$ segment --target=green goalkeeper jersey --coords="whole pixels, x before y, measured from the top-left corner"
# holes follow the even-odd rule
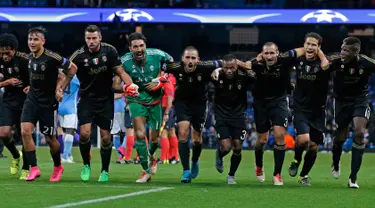
[[[141,65],[137,64],[133,57],[133,53],[131,52],[126,53],[125,55],[121,57],[121,61],[125,70],[133,80],[133,83],[139,86],[139,97],[131,97],[127,95],[126,98],[128,103],[134,102],[144,104],[153,104],[159,102],[163,94],[162,88],[156,91],[149,91],[145,89],[145,84],[151,82],[154,78],[158,77],[161,70],[164,64],[169,62],[172,58],[169,54],[161,50],[157,49],[148,48],[145,52],[145,62]]]

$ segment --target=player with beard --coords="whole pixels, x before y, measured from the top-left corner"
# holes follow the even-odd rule
[[[211,80],[210,76],[214,70],[222,65],[220,60],[216,61],[200,61],[198,50],[192,46],[185,47],[182,57],[182,62],[177,62],[167,65],[166,70],[167,73],[171,73],[176,77],[177,83],[177,87],[175,93],[174,107],[176,115],[178,127],[179,151],[180,158],[183,169],[183,175],[181,179],[181,183],[190,183],[192,179],[197,178],[199,171],[199,159],[202,149],[202,130],[206,121],[207,111],[207,101],[208,97],[207,93],[207,82]],[[191,171],[189,162],[190,156],[190,150],[188,140],[190,127],[192,131],[192,139],[193,143],[191,163]],[[247,66],[242,62],[237,60],[237,64],[244,68]]]
[[[302,185],[311,186],[308,174],[314,165],[317,155],[319,145],[323,143],[325,128],[325,113],[326,101],[328,90],[328,83],[330,76],[330,70],[325,70],[329,67],[329,63],[320,48],[321,47],[322,39],[320,35],[316,33],[308,33],[305,37],[304,47],[305,51],[305,56],[298,58],[295,63],[297,80],[296,81],[296,87],[294,91],[295,106],[293,123],[296,130],[297,140],[295,147],[295,154],[294,159],[289,168],[289,172],[290,176],[295,177],[298,172],[298,168],[302,160],[302,155],[305,150],[307,150],[304,158],[304,162],[300,176],[299,181]]]
[[[78,117],[80,128],[80,141],[79,146],[84,165],[81,172],[81,181],[89,181],[91,174],[90,158],[91,140],[90,142],[92,122],[100,127],[101,145],[100,152],[102,163],[101,172],[98,182],[107,182],[109,179],[109,167],[112,151],[111,130],[114,114],[114,94],[113,89],[117,92],[125,91],[130,95],[135,96],[137,93],[137,86],[133,84],[131,79],[122,66],[116,49],[111,45],[101,42],[102,38],[101,31],[99,27],[95,25],[89,25],[85,30],[85,38],[86,44],[74,52],[70,58],[72,62],[76,63],[78,67],[77,76],[80,82],[80,100],[78,104]],[[114,72],[118,77],[117,81],[113,80]],[[120,84],[121,80],[125,83],[122,88]]]
[[[216,69],[213,73],[213,82],[215,86],[215,118],[216,122],[215,126],[220,144],[216,152],[216,168],[219,173],[223,173],[224,169],[223,159],[233,148],[233,152],[231,158],[230,170],[227,177],[227,184],[236,184],[235,177],[234,177],[242,158],[242,144],[246,136],[246,127],[245,120],[247,104],[247,91],[251,82],[250,77],[254,76],[253,71],[249,70],[246,72],[238,69],[237,61],[234,55],[228,54],[223,57],[222,62],[222,68]],[[216,71],[220,71],[218,76],[214,75]]]
[[[304,54],[304,48],[299,48],[280,54],[277,45],[271,41],[263,45],[262,53],[258,57],[258,62],[256,59],[252,61],[252,70],[257,74],[253,91],[254,101],[254,108],[256,128],[258,135],[255,147],[255,157],[256,171],[255,169],[256,178],[261,182],[265,182],[265,176],[263,166],[263,155],[265,146],[268,141],[269,132],[272,128],[275,136],[274,153],[274,168],[273,179],[274,185],[283,185],[281,174],[285,155],[285,142],[284,137],[288,122],[289,112],[289,100],[288,96],[291,90],[290,77],[291,69],[296,59]]]
[[[131,33],[128,38],[130,52],[121,57],[121,61],[126,71],[132,78],[139,87],[139,96],[135,97],[131,97],[127,94],[126,100],[129,106],[129,111],[133,122],[135,137],[136,135],[136,149],[140,159],[140,163],[143,169],[141,177],[135,182],[140,183],[144,183],[150,181],[152,176],[151,175],[156,173],[157,163],[154,154],[158,146],[159,133],[162,122],[162,115],[161,98],[163,94],[162,85],[163,87],[163,82],[167,81],[165,77],[160,77],[162,65],[173,61],[173,58],[167,53],[158,49],[146,48],[146,37],[140,33]],[[147,147],[146,140],[146,121],[151,129],[149,147]],[[168,116],[166,113],[164,117]]]
[[[14,35],[10,34],[2,34],[0,37],[0,53],[1,57],[0,62],[0,71],[4,78],[5,79],[0,81],[0,88],[4,87],[4,92],[3,99],[0,105],[0,138],[12,155],[13,157],[10,169],[11,174],[15,175],[19,172],[21,158],[23,161],[23,165],[20,179],[25,180],[29,172],[29,166],[25,157],[22,156],[24,152],[24,147],[21,152],[16,148],[14,138],[13,140],[11,134],[13,126],[16,126],[17,132],[21,132],[20,126],[20,122],[23,104],[26,98],[26,94],[30,88],[29,83],[29,77],[27,68],[28,62],[28,55],[18,51],[18,41]]]
[[[337,130],[332,151],[332,174],[335,179],[338,179],[340,175],[340,160],[343,144],[346,140],[349,128],[349,124],[353,121],[354,129],[354,136],[352,148],[351,173],[349,177],[348,186],[350,188],[359,188],[357,181],[357,174],[360,170],[365,146],[364,139],[364,134],[370,115],[371,110],[370,107],[368,87],[368,81],[372,73],[375,73],[375,60],[359,53],[361,48],[361,42],[358,38],[352,37],[344,38],[341,48],[341,52],[339,55],[335,55],[328,57],[331,63],[330,68],[335,69],[334,78],[335,110],[335,120],[338,127]]]
[[[41,27],[38,27],[29,29],[28,36],[28,44],[30,51],[28,67],[30,79],[30,89],[25,100],[21,117],[21,132],[25,150],[25,155],[31,167],[29,175],[25,181],[32,181],[40,176],[40,171],[37,165],[36,152],[36,148],[32,136],[36,123],[38,122],[49,146],[54,165],[54,169],[50,181],[55,182],[60,181],[64,168],[61,164],[60,145],[56,137],[56,121],[55,110],[57,110],[57,101],[61,102],[63,98],[63,93],[76,72],[77,68],[75,64],[57,54],[46,49],[43,46],[45,42],[45,29]],[[66,76],[66,80],[59,79],[59,69],[63,69],[62,71]]]

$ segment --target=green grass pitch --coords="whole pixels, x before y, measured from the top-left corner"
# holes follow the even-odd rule
[[[61,182],[52,184],[48,181],[52,171],[52,162],[47,148],[38,148],[37,153],[38,161],[42,176],[34,182],[19,181],[18,176],[9,175],[10,155],[6,150],[7,159],[0,160],[0,207],[24,207],[28,208],[37,207],[104,207],[111,208],[116,207],[127,208],[138,207],[167,208],[194,207],[205,208],[232,207],[236,208],[245,207],[270,207],[275,208],[288,207],[318,208],[327,207],[331,208],[338,207],[342,208],[367,207],[375,207],[375,154],[371,153],[365,154],[363,163],[359,174],[358,183],[361,188],[357,190],[347,188],[347,182],[350,169],[351,154],[343,154],[341,178],[337,180],[333,179],[330,172],[331,154],[327,153],[319,153],[316,163],[310,174],[312,187],[304,187],[297,183],[297,178],[289,177],[287,169],[294,153],[287,153],[283,171],[284,186],[278,187],[272,185],[273,159],[273,152],[266,152],[264,159],[266,180],[263,184],[256,180],[254,173],[254,151],[243,151],[243,159],[236,176],[237,185],[227,185],[225,181],[229,166],[230,154],[225,159],[225,172],[221,174],[217,172],[214,166],[215,150],[203,150],[200,162],[200,173],[197,179],[193,180],[193,184],[181,184],[179,181],[182,171],[181,165],[159,165],[157,174],[153,178],[151,182],[146,184],[136,184],[135,181],[140,175],[141,166],[132,164],[126,165],[115,164],[115,150],[110,168],[110,182],[102,184],[97,182],[101,165],[99,152],[96,148],[92,150],[93,156],[91,181],[86,183],[80,182],[81,159],[78,148],[73,149],[75,164],[65,164],[65,170]]]

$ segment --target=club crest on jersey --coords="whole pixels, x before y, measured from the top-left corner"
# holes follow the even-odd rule
[[[45,71],[46,67],[44,63],[42,63],[41,66],[41,70],[44,71]]]
[[[12,68],[7,68],[8,73],[11,74],[12,74]]]
[[[319,70],[319,69],[316,65],[314,68],[314,73],[318,72]]]
[[[19,71],[19,69],[17,65],[14,66],[14,70],[17,74]]]
[[[104,54],[102,58],[103,62],[106,62],[107,60],[107,58]]]
[[[3,69],[4,67],[2,64],[0,67],[1,68]]]
[[[154,66],[152,64],[150,67],[151,72],[152,71],[154,70]]]
[[[363,72],[364,72],[362,68],[359,69],[359,74],[363,74]]]
[[[306,65],[305,68],[305,70],[308,74],[310,72],[311,68],[311,66]]]
[[[132,65],[132,68],[135,69],[137,67],[134,65]]]
[[[354,74],[355,73],[355,69],[354,68],[350,68],[349,71],[350,74]]]
[[[341,65],[342,70],[344,67],[344,65]]]
[[[242,86],[243,85],[239,84],[237,86],[239,91],[240,89],[241,91]]]
[[[300,63],[301,67],[303,64],[302,60]]]
[[[98,58],[94,58],[92,61],[94,65],[98,65],[99,63],[99,59]]]
[[[198,74],[197,79],[198,81],[202,81],[202,77],[199,75]]]

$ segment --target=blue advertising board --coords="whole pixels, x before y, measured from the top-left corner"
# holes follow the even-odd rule
[[[97,8],[17,8],[0,8],[0,22],[109,22],[113,21],[116,15],[119,17],[120,21],[125,22],[133,21],[143,23],[195,23],[224,24],[318,24],[375,24],[375,10],[345,10],[325,9],[321,10],[305,9],[290,10],[286,9],[127,9],[117,8],[113,9]]]

